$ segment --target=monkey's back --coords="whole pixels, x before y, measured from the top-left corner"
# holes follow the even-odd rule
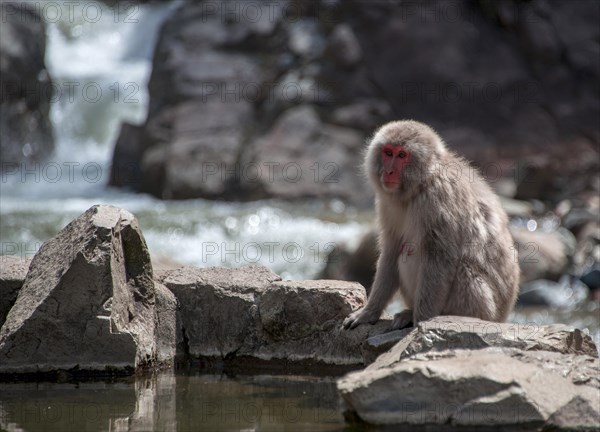
[[[460,168],[451,174],[433,176],[421,199],[418,201],[422,207],[418,213],[425,216],[422,223],[423,229],[423,253],[443,253],[454,268],[446,270],[454,272],[443,314],[454,315],[474,316],[485,320],[504,321],[512,308],[518,294],[519,268],[511,235],[508,226],[508,218],[497,196],[474,168],[461,158],[449,152],[445,165]],[[421,271],[429,271],[425,268]]]

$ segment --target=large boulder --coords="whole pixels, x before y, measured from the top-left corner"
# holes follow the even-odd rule
[[[426,353],[412,356],[392,367],[353,373],[338,381],[338,388],[347,404],[351,407],[347,415],[375,424],[430,424],[483,427],[528,425],[571,430],[590,430],[600,423],[600,409],[598,403],[598,384],[595,378],[600,372],[600,361],[585,355],[583,372],[594,385],[587,385],[585,381],[578,381],[580,372],[573,364],[577,357],[543,352],[535,357],[514,349],[487,348],[480,350],[452,350]]]
[[[338,381],[338,389],[347,405],[346,418],[376,424],[444,424],[481,427],[488,427],[529,424],[551,428],[584,429],[597,425],[600,420],[600,406],[598,402],[600,387],[600,363],[595,345],[588,334],[562,325],[542,326],[493,323],[465,317],[437,317],[405,332],[397,344],[362,371],[351,373]]]
[[[574,236],[564,229],[550,232],[545,232],[540,230],[531,232],[525,228],[511,227],[510,229],[513,237],[521,271],[521,283],[543,278],[553,280],[558,279],[567,269],[569,262],[569,257],[573,255],[575,246],[575,241]]]
[[[265,78],[259,62],[244,50],[232,50],[231,46],[269,30],[270,26],[262,26],[245,16],[236,24],[226,24],[212,7],[185,1],[164,24],[156,48],[152,73],[149,84],[150,106],[147,120],[142,127],[123,126],[115,151],[110,184],[147,192],[159,197],[179,199],[197,197],[216,198],[226,195],[240,195],[235,186],[239,183],[239,156],[254,121],[251,102]]]
[[[40,161],[48,157],[54,148],[53,134],[49,115],[50,103],[53,95],[51,81],[45,66],[46,37],[44,20],[40,16],[33,4],[3,0],[0,4],[2,20],[0,27],[0,158],[2,162],[1,169],[12,173],[23,163]]]
[[[31,263],[29,271],[17,298],[0,331],[0,376],[18,373],[53,373],[59,371],[76,374],[120,374],[167,364],[172,361],[174,352],[175,314],[175,298],[163,287],[154,283],[149,253],[138,223],[132,213],[110,206],[94,206],[64,228],[57,236],[43,244]]]
[[[315,107],[310,105],[300,105],[284,112],[278,119],[266,135],[255,140],[251,147],[248,166],[255,168],[242,178],[243,188],[250,190],[256,190],[255,194],[269,197],[274,196],[289,199],[306,197],[339,198],[346,202],[363,203],[369,202],[370,194],[360,172],[360,156],[365,137],[354,129],[324,124],[320,119]]]
[[[373,326],[363,326],[351,332],[341,329],[342,320],[353,310],[363,305],[366,299],[364,288],[358,284],[338,281],[281,281],[277,275],[264,268],[251,266],[238,269],[186,267],[162,272],[156,277],[174,293],[180,306],[179,314],[180,332],[178,349],[180,362],[200,363],[204,370],[278,370],[285,369],[315,373],[327,371],[335,373],[364,366],[377,347],[371,348],[366,342],[367,337],[382,333],[389,327],[390,321],[385,319]]]

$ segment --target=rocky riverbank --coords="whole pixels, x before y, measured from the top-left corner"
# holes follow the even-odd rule
[[[312,281],[286,281],[263,267],[223,268],[166,267],[154,271],[141,229],[132,213],[110,206],[93,206],[44,245],[31,261],[3,256],[0,281],[0,379],[11,382],[25,379],[64,380],[135,374],[145,371],[176,367],[207,372],[245,373],[298,373],[336,376],[355,370],[338,381],[338,388],[346,404],[346,420],[386,425],[399,423],[412,424],[499,425],[526,424],[562,428],[587,428],[599,423],[600,360],[590,334],[563,325],[541,326],[491,323],[464,317],[437,317],[414,328],[388,333],[389,319],[351,331],[340,330],[343,317],[366,301],[365,289],[357,283],[330,280]]]

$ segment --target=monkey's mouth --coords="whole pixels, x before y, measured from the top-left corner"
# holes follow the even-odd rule
[[[387,190],[391,191],[395,190],[399,187],[400,183],[401,182],[396,181],[392,181],[384,180],[381,182],[385,190]]]

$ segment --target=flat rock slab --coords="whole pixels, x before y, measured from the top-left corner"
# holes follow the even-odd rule
[[[549,325],[545,326],[533,324],[526,325],[520,324],[490,322],[468,317],[448,316],[441,316],[421,323],[405,336],[401,332],[385,335],[388,339],[401,338],[393,348],[380,356],[377,360],[370,365],[368,369],[376,369],[393,366],[400,361],[417,353],[432,351],[443,351],[451,349],[479,349],[489,347],[501,347],[516,348],[526,351],[547,351],[568,354],[583,354],[598,358],[597,348],[590,335],[578,329],[561,324]]]
[[[0,377],[10,378],[13,374],[42,374],[63,371],[76,374],[117,374],[130,373],[138,369],[154,367],[172,360],[175,342],[173,338],[160,340],[163,334],[166,338],[176,325],[175,318],[176,300],[168,290],[155,287],[149,253],[137,221],[131,213],[111,206],[94,206],[68,225],[54,238],[44,243],[33,259],[24,282],[0,332]],[[159,315],[156,304],[164,308]]]
[[[251,266],[237,269],[211,268],[200,269],[191,267],[162,272],[157,276],[176,296],[180,306],[179,317],[181,336],[178,348],[184,359],[201,360],[204,365],[216,363],[220,368],[238,364],[243,371],[256,366],[264,370],[311,368],[337,373],[364,366],[367,358],[373,358],[372,349],[366,343],[367,337],[382,333],[390,326],[390,320],[383,320],[373,326],[363,326],[352,331],[341,330],[342,320],[353,310],[363,305],[366,299],[364,287],[356,283],[329,280],[307,281],[281,281],[279,276],[264,268]]]
[[[525,352],[512,348],[485,348],[476,350],[431,351],[417,354],[388,367],[351,373],[338,381],[338,389],[348,406],[347,417],[381,425],[420,425],[431,424],[483,427],[527,425],[561,429],[590,430],[600,424],[599,388],[595,385],[586,385],[600,373],[598,360],[588,356],[542,352]],[[579,382],[577,366],[585,362],[584,374],[589,376]]]
[[[338,381],[338,389],[347,405],[346,415],[348,419],[381,425],[454,425],[490,428],[509,425],[585,430],[600,423],[600,363],[595,345],[589,335],[579,330],[562,325],[539,326],[489,322],[467,317],[441,316],[421,323],[415,328],[369,338],[369,344],[385,346],[399,339],[391,349],[381,355],[361,372],[350,373]]]

